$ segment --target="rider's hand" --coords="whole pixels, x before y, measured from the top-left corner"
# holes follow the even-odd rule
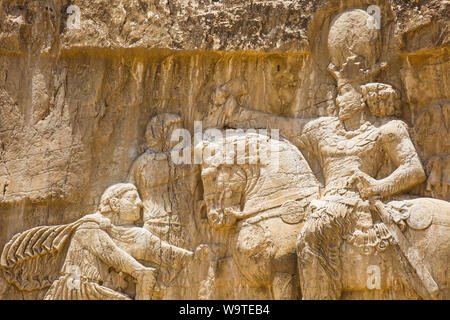
[[[376,190],[377,180],[371,177],[365,173],[361,171],[357,170],[350,179],[349,184],[349,185],[356,186],[362,198],[366,199],[371,197],[375,195],[376,194]]]
[[[223,211],[225,216],[232,217],[237,219],[241,218],[242,214],[242,212],[233,207],[227,207],[223,209]]]
[[[155,268],[143,267],[143,268],[135,270],[132,274],[133,277],[140,283],[144,283],[155,282],[156,280],[156,275],[157,271]]]

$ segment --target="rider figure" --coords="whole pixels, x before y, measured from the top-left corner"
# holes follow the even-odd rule
[[[344,239],[361,248],[368,254],[376,250],[385,250],[392,237],[382,221],[375,221],[369,199],[384,199],[403,192],[424,181],[426,177],[419,157],[409,136],[407,124],[399,120],[375,121],[373,116],[386,117],[394,114],[397,94],[391,86],[379,83],[371,83],[374,76],[387,65],[378,63],[380,30],[366,27],[364,18],[366,14],[363,10],[350,10],[338,16],[331,25],[328,41],[331,62],[328,69],[337,82],[338,92],[336,103],[339,111],[337,116],[323,117],[310,121],[303,119],[282,118],[236,106],[229,103],[223,107],[229,118],[227,126],[278,127],[283,135],[290,139],[302,150],[308,151],[320,162],[324,180],[324,186],[318,199],[310,204],[310,213],[298,242],[300,279],[303,299],[338,299],[341,292],[339,247]],[[390,161],[396,169],[383,178],[379,179],[382,166]],[[353,28],[348,28],[348,24],[353,24]]]

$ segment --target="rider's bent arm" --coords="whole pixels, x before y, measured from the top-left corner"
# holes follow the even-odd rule
[[[135,272],[146,268],[142,265],[130,255],[115,244],[106,232],[97,227],[97,228],[89,226],[86,228],[81,227],[78,231],[77,229],[76,235],[83,245],[88,248],[92,253],[109,266],[114,267],[117,271],[121,271],[133,276],[135,275]]]
[[[397,168],[396,170],[387,177],[378,181],[374,193],[384,198],[397,194],[425,181],[426,177],[424,170],[419,157],[409,135],[407,126],[403,121],[397,120],[393,120],[386,124],[382,129],[382,136],[383,148]]]
[[[275,128],[279,129],[281,134],[288,139],[291,140],[300,135],[304,127],[311,119],[306,119],[287,117],[276,116],[265,112],[253,110],[239,106],[230,118],[225,120],[228,127],[247,129],[252,128],[256,129],[261,128],[269,129],[270,128]]]

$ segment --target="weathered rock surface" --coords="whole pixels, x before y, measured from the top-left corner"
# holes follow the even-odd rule
[[[240,106],[274,115],[304,119],[337,115],[336,99],[340,92],[336,81],[327,69],[330,62],[328,35],[334,16],[350,8],[366,9],[369,4],[381,7],[381,40],[379,61],[388,64],[371,82],[390,84],[398,94],[398,105],[392,117],[403,120],[426,173],[424,181],[407,190],[409,195],[450,201],[450,95],[450,69],[449,40],[450,2],[442,0],[392,1],[342,0],[338,1],[306,0],[291,1],[183,0],[170,1],[148,0],[39,1],[0,0],[0,249],[17,233],[38,226],[70,223],[96,210],[104,190],[112,184],[127,181],[133,163],[146,149],[145,133],[149,118],[161,113],[175,113],[183,118],[183,126],[193,133],[194,121],[205,119],[214,107],[218,87],[235,97]],[[250,290],[243,285],[221,290],[214,296],[173,289],[168,296],[174,298],[269,298],[274,296],[261,289]],[[185,249],[193,251],[203,242],[228,243],[227,236],[214,233],[206,223],[197,229],[204,233],[190,238]],[[69,4],[80,7],[80,29],[70,29],[67,25]],[[203,200],[202,192],[194,188],[188,210],[195,210],[197,201]],[[310,161],[309,166],[323,185],[324,178],[319,162]],[[393,170],[392,162],[379,171],[380,178]],[[232,259],[231,249],[219,250],[223,258]],[[187,284],[177,284],[176,288],[200,286],[193,280]],[[238,88],[220,87],[234,79]],[[214,285],[227,287],[227,279],[220,279]],[[387,298],[365,292],[364,298]],[[237,277],[238,270],[230,267],[230,277]],[[9,293],[5,298],[18,298],[20,293]],[[201,178],[192,182],[202,190]],[[200,272],[207,277],[208,266]],[[448,270],[441,271],[444,276],[449,277]],[[201,286],[208,288],[208,279]]]

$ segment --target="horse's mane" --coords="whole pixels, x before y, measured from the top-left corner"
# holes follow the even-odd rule
[[[204,140],[196,147],[203,155],[206,149],[214,150],[221,149],[223,153],[216,152],[208,157],[205,157],[202,166],[205,167],[232,167],[238,170],[243,174],[242,178],[248,181],[245,192],[249,192],[253,188],[256,181],[252,178],[259,175],[261,168],[268,165],[258,159],[259,151],[261,146],[268,143],[271,137],[254,132],[245,132],[238,130],[231,135],[216,139],[204,136]],[[226,130],[221,130],[225,135]]]
[[[221,154],[215,152],[206,159],[205,162],[213,166],[220,164],[244,164],[265,165],[258,161],[258,152],[255,159],[255,154],[251,152],[250,147],[256,147],[258,148],[270,141],[271,137],[259,133],[253,132],[235,131],[231,133],[226,133],[226,137],[212,137],[205,135],[203,140],[195,147],[203,153],[208,149],[217,150],[218,147],[225,152]],[[240,147],[244,146],[244,152],[237,147],[239,145]],[[228,132],[225,130],[221,130],[221,132]],[[253,152],[258,149],[252,149]]]
[[[245,181],[244,194],[253,203],[247,203],[251,206],[262,201],[268,200],[274,203],[283,199],[290,200],[303,198],[317,192],[320,184],[317,180],[300,150],[288,140],[283,138],[274,138],[265,134],[241,131],[224,138],[203,141],[197,148],[201,148],[202,153],[206,148],[222,150],[225,154],[207,152],[208,156],[203,164],[204,168],[232,167],[240,171]],[[267,158],[263,162],[260,154],[264,154]],[[271,149],[274,144],[275,150]]]

